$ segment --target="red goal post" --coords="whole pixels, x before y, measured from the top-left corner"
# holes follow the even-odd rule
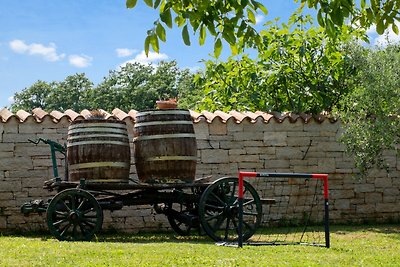
[[[325,244],[328,249],[330,247],[329,216],[329,206],[328,195],[329,197],[328,188],[328,174],[318,174],[296,173],[277,173],[255,172],[244,172],[240,171],[238,177],[238,209],[239,207],[238,216],[238,246],[241,247],[243,246],[243,237],[242,233],[243,225],[243,217],[244,187],[244,178],[246,177],[250,178],[261,177],[268,177],[275,178],[280,177],[297,178],[314,179],[318,179],[323,181],[324,196],[324,216],[325,238]]]

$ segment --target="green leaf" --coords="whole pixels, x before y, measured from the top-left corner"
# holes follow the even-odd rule
[[[398,35],[399,34],[399,30],[398,26],[394,23],[392,25],[392,29],[394,33]]]
[[[166,32],[164,28],[161,24],[162,23],[157,23],[156,30],[157,35],[160,39],[161,40],[164,42],[166,41]]]
[[[205,24],[201,25],[200,30],[199,43],[201,46],[204,45],[206,37],[206,29],[204,25]]]
[[[217,38],[217,39],[214,44],[214,54],[217,59],[220,55],[222,50],[222,42],[220,38]]]
[[[238,48],[236,44],[232,44],[234,45],[230,45],[231,51],[232,56],[236,56],[238,53]]]
[[[361,9],[364,9],[366,5],[366,0],[362,0],[360,1],[361,3]]]
[[[382,19],[378,20],[380,21],[377,21],[376,27],[377,33],[381,35],[382,34],[384,33],[385,27]]]
[[[154,9],[157,9],[161,1],[162,0],[155,0],[154,4],[153,8],[154,6]]]
[[[151,36],[149,34],[145,39],[144,48],[146,56],[148,56],[150,44],[150,40]]]
[[[164,10],[160,15],[160,17],[163,22],[170,28],[172,28],[172,17],[170,9],[169,9]]]
[[[153,5],[152,0],[144,0],[144,1],[149,7],[153,7]]]
[[[247,9],[248,17],[249,21],[253,24],[256,24],[256,20],[255,15],[249,8]]]
[[[184,25],[186,21],[185,18],[184,18],[180,16],[176,16],[174,20],[178,27],[180,27]]]
[[[187,24],[183,27],[182,33],[182,37],[185,44],[185,45],[190,46],[191,43],[190,42],[189,34]]]
[[[154,35],[151,35],[150,39],[150,43],[152,47],[153,50],[157,53],[159,53],[159,43],[158,38],[156,34],[152,34]]]
[[[126,7],[129,8],[134,8],[136,6],[137,2],[137,0],[126,0]]]
[[[264,5],[257,1],[252,1],[256,9],[260,9],[264,14],[264,15],[268,15],[268,11],[266,7]]]
[[[318,12],[317,16],[317,20],[320,26],[323,27],[325,26],[325,24],[322,14],[322,10],[321,8]]]
[[[207,28],[210,33],[214,36],[218,35],[217,34],[215,30],[215,24],[214,26],[213,22],[211,22],[207,24]]]

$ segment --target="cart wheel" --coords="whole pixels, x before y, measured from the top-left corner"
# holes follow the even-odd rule
[[[80,189],[66,189],[55,196],[51,201],[47,209],[47,223],[51,233],[59,240],[76,241],[90,241],[96,233],[101,229],[103,220],[103,213],[101,208],[94,196],[88,192]]]
[[[200,222],[206,233],[215,241],[238,241],[238,178],[234,177],[225,177],[218,180],[206,188],[200,199],[199,208],[199,214]],[[249,239],[255,232],[261,221],[262,213],[262,205],[258,194],[254,188],[249,182],[244,181],[243,225],[242,234],[244,240]]]
[[[193,206],[195,204],[187,205],[176,203],[171,203],[168,205],[167,218],[171,227],[176,233],[182,236],[188,236],[198,234],[200,233],[200,226],[197,209]]]

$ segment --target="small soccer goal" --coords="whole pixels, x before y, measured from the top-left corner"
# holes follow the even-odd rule
[[[280,173],[239,172],[238,183],[238,223],[237,227],[238,233],[238,240],[237,244],[240,248],[244,245],[288,245],[292,244],[320,246],[330,248],[329,227],[328,180],[328,174]],[[248,197],[248,183],[255,189],[260,199],[257,199]],[[254,213],[255,201],[261,202],[261,216],[252,216]],[[252,236],[248,240],[245,234],[253,226],[257,224],[257,228]],[[249,223],[247,217],[254,218],[259,221]]]

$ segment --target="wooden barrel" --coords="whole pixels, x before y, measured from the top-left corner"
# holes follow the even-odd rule
[[[98,119],[83,120],[73,121],[68,128],[67,149],[67,155],[69,178],[70,181],[78,181],[83,178],[91,182],[113,182],[126,183],[129,181],[130,161],[130,152],[129,141],[126,123],[122,121],[118,121]]]
[[[134,155],[136,168],[139,180],[148,183],[183,183],[193,182],[195,176],[197,156],[197,150],[196,139],[192,119],[189,111],[181,109],[163,109],[159,110],[151,110],[137,113],[134,129]]]

